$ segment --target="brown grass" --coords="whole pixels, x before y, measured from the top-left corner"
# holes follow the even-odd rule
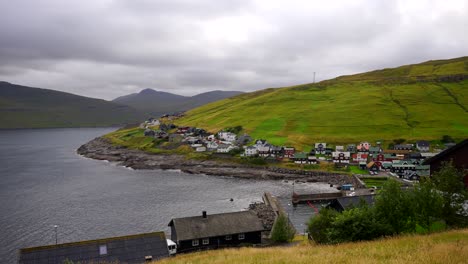
[[[254,248],[227,249],[180,255],[157,263],[224,263],[230,264],[253,263],[373,263],[441,263],[445,264],[454,263],[468,263],[468,229],[464,229],[429,235],[411,235],[385,239],[369,242],[349,243],[338,245],[320,246],[304,242],[294,246],[288,247]]]

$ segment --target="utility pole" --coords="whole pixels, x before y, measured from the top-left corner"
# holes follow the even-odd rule
[[[313,83],[315,83],[315,79],[316,73],[315,71],[313,74]]]
[[[58,240],[57,231],[58,225],[54,225],[55,235],[55,244],[57,245],[58,244]]]

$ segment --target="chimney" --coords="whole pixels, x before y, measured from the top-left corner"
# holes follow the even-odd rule
[[[206,211],[202,211],[202,216],[203,218],[207,218],[207,212]]]

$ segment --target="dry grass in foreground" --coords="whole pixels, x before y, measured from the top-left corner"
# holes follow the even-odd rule
[[[432,263],[468,263],[468,229],[463,229],[429,235],[411,235],[385,239],[374,241],[325,246],[317,246],[306,242],[292,247],[252,248],[228,249],[203,252],[181,255],[155,263],[161,264],[166,263],[221,263],[226,264],[261,263],[423,263],[427,264]]]

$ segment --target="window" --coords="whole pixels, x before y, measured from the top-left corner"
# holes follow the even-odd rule
[[[100,245],[99,248],[99,254],[102,255],[107,255],[107,245]]]
[[[238,235],[238,239],[240,240],[244,240],[245,238],[245,234],[243,233],[239,234]]]
[[[227,235],[225,238],[225,240],[232,240],[232,236],[231,235]]]
[[[209,243],[209,238],[205,238],[202,240],[202,244],[204,245],[208,245]]]
[[[196,240],[192,240],[192,246],[198,246],[199,244],[199,240],[198,239]]]

